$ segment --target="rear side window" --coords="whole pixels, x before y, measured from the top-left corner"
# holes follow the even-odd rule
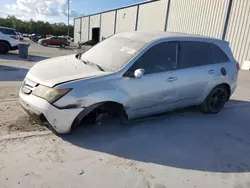
[[[176,42],[167,42],[165,43],[157,44],[144,53],[130,69],[129,72],[133,72],[137,69],[141,68],[145,70],[145,74],[149,74],[162,72],[171,70],[175,69],[176,61],[177,47],[178,43]]]
[[[11,35],[16,35],[15,31],[11,29],[1,28],[0,27],[0,31],[4,34]]]
[[[229,58],[227,56],[217,45],[213,44],[209,44],[210,48],[211,58],[211,63],[214,64],[220,63],[229,62]]]
[[[184,41],[182,42],[180,42],[180,52],[178,60],[177,68],[180,69],[192,67],[201,66],[210,64],[210,57],[208,44],[203,42],[197,42],[191,41],[193,42],[187,41],[188,42]]]

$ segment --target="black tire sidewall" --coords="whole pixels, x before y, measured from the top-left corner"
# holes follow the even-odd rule
[[[65,44],[61,44],[60,46],[61,48],[65,48]]]
[[[204,112],[206,113],[210,113],[215,114],[221,111],[221,110],[224,106],[226,102],[225,100],[224,104],[219,108],[215,109],[211,108],[210,103],[212,96],[218,89],[223,89],[224,92],[226,96],[227,99],[229,94],[227,88],[223,85],[220,86],[218,86],[213,89],[207,97],[202,106]]]
[[[9,52],[9,48],[8,44],[4,43],[5,42],[0,42],[0,54],[7,54]],[[2,49],[1,50],[1,48],[2,48]]]

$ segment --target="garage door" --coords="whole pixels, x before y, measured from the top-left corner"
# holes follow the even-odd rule
[[[93,29],[99,28],[100,30],[100,14],[97,15],[91,16],[90,17],[90,25],[89,36],[89,40],[91,40],[92,39]]]

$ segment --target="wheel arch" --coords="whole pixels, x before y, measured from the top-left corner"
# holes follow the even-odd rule
[[[10,50],[11,46],[9,42],[5,40],[0,40],[0,42],[6,43],[9,47]]]
[[[230,85],[226,83],[221,83],[223,84],[220,84],[214,87],[213,89],[216,87],[221,86],[225,86],[228,92],[228,96],[227,101],[228,101],[231,95],[231,89]]]
[[[95,103],[84,109],[77,115],[72,124],[72,128],[75,127],[80,124],[83,119],[89,114],[95,110],[101,107],[105,107],[104,106],[108,108],[108,107],[112,108],[119,113],[123,113],[123,115],[127,118],[128,118],[124,105],[119,102],[110,100],[106,100],[108,101],[103,101]]]

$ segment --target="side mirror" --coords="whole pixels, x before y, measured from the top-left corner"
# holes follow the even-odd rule
[[[144,69],[138,69],[136,70],[135,70],[134,74],[135,78],[139,79],[140,78],[144,75],[145,71]]]

